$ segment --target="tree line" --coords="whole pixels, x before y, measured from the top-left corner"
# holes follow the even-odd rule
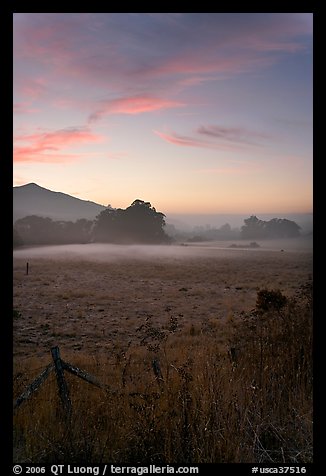
[[[24,245],[67,244],[80,243],[84,244],[92,242],[130,244],[134,243],[153,244],[170,243],[174,240],[167,232],[164,213],[159,212],[148,202],[138,199],[125,209],[115,209],[110,206],[99,214],[94,221],[84,219],[80,219],[75,222],[69,221],[55,221],[48,217],[28,216],[18,220],[14,223],[13,238],[14,247]],[[227,224],[217,230],[206,230],[203,236],[198,228],[195,240],[233,239],[237,238],[250,239],[292,238],[300,235],[300,227],[294,222],[286,219],[274,218],[269,221],[260,220],[254,215],[245,220],[241,231],[231,230],[231,226]]]
[[[245,225],[241,229],[241,237],[245,239],[263,239],[286,238],[293,238],[299,236],[301,227],[293,221],[286,219],[274,218],[268,221],[260,220],[254,215],[249,218],[244,220]]]
[[[130,206],[125,209],[114,209],[109,207],[100,213],[94,221],[84,219],[80,219],[75,222],[67,221],[55,221],[48,217],[30,216],[25,217],[16,221],[14,225],[13,237],[14,247],[25,245],[64,244],[97,242],[108,243],[121,243],[125,244],[138,243],[154,244],[163,243],[167,243],[171,240],[164,230],[165,222],[165,216],[162,212],[157,212],[150,202],[137,199]]]

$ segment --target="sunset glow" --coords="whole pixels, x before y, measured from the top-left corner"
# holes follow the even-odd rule
[[[312,211],[312,13],[120,13],[14,13],[14,186],[34,182],[44,187],[102,204],[125,208],[137,198],[149,201],[163,213],[308,213]]]

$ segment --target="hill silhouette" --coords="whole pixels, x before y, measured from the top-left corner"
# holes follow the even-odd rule
[[[42,217],[48,217],[54,220],[62,220],[75,221],[79,219],[83,219],[94,220],[99,213],[106,209],[106,207],[91,201],[82,200],[67,194],[60,192],[55,192],[40,186],[35,183],[30,183],[22,186],[13,187],[13,222],[26,216],[35,215]]]

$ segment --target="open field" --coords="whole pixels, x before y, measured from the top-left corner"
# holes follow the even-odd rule
[[[41,389],[15,412],[15,462],[122,462],[137,463],[241,462],[308,462],[312,460],[311,306],[301,287],[312,280],[312,252],[308,248],[292,251],[278,244],[274,248],[251,250],[204,246],[128,247],[92,245],[22,249],[14,253],[14,396],[18,396],[51,360],[49,348],[59,344],[63,359],[91,373],[111,389],[106,393],[71,376],[67,376],[74,412],[71,426],[67,429],[61,414],[54,374],[49,378]],[[258,291],[265,288],[280,290],[289,300],[283,311],[254,312]],[[153,357],[160,362],[163,381],[157,381],[151,367]],[[230,356],[231,347],[237,355]],[[28,260],[29,274],[25,275]]]
[[[199,330],[217,322],[222,322],[239,312],[254,309],[257,291],[261,288],[281,289],[286,296],[291,297],[300,285],[312,275],[312,255],[307,252],[283,252],[278,251],[218,249],[207,247],[126,247],[98,245],[64,247],[48,247],[23,250],[14,254],[14,308],[22,314],[14,322],[14,355],[42,355],[48,352],[52,345],[57,344],[68,350],[106,351],[113,348],[118,341],[125,342],[137,339],[136,330],[150,314],[155,325],[163,325],[171,315],[179,317],[181,327],[188,328],[192,325]],[[26,277],[26,264],[29,260],[29,275]]]

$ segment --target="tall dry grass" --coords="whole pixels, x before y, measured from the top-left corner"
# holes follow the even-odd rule
[[[115,350],[109,354],[73,354],[61,349],[63,359],[86,370],[107,386],[107,390],[102,390],[67,374],[73,409],[71,421],[67,420],[60,405],[54,373],[31,398],[14,412],[14,462],[51,463],[97,463],[104,462],[121,463],[164,464],[237,462],[306,463],[312,460],[312,286],[311,282],[299,290],[295,298],[283,299],[280,292],[263,290],[258,293],[256,308],[251,312],[229,317],[227,325],[210,319],[205,326],[191,325],[180,330],[177,317],[171,317],[164,326],[156,327],[148,314],[137,331],[138,344],[116,344]],[[17,397],[50,360],[50,354],[48,361],[30,358],[15,362],[14,393]],[[153,359],[157,370],[153,371]]]

